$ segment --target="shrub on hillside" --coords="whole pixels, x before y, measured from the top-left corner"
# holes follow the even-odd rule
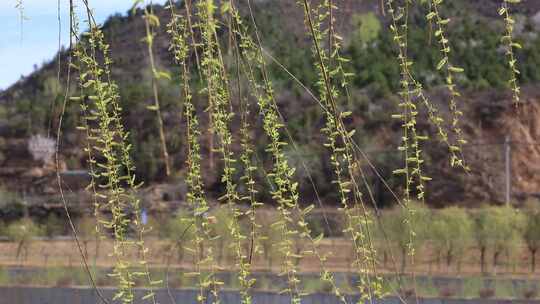
[[[210,221],[212,234],[216,239],[215,241],[211,242],[214,246],[214,251],[216,254],[216,259],[218,263],[227,262],[232,256],[232,248],[234,240],[230,227],[232,223],[233,215],[228,205],[223,205],[218,207],[211,210],[209,215],[213,219]]]
[[[523,238],[528,250],[530,255],[531,267],[531,272],[534,272],[536,268],[536,254],[540,247],[540,209],[538,206],[529,204],[526,209],[526,212],[524,212],[526,219],[523,231]]]
[[[190,243],[194,239],[195,235],[194,219],[190,215],[189,213],[183,210],[178,210],[174,217],[171,218],[163,223],[156,223],[153,225],[156,230],[161,232],[164,237],[171,242],[170,246],[176,250],[170,252],[171,256],[174,251],[176,251],[177,262],[180,263],[184,260],[186,245]],[[155,228],[160,226],[164,228]]]
[[[263,256],[267,263],[269,269],[271,269],[275,261],[278,261],[282,258],[283,254],[279,249],[278,244],[283,241],[283,234],[280,225],[275,225],[279,220],[278,214],[274,212],[264,211],[262,210],[256,214],[256,221],[260,226],[259,228],[260,236],[255,240],[256,244],[262,251]]]
[[[88,243],[94,240],[98,240],[98,233],[96,225],[96,219],[88,216],[83,216],[77,221],[76,226],[77,233],[80,240],[83,245],[85,256],[88,257]],[[96,250],[96,259],[97,257],[98,250]],[[95,245],[98,246],[98,244]]]
[[[387,236],[389,242],[398,247],[402,257],[401,264],[401,270],[404,271],[407,263],[407,256],[413,254],[416,249],[420,248],[426,239],[427,233],[426,234],[428,221],[430,215],[430,211],[424,204],[410,203],[407,207],[399,206],[387,212],[383,213],[381,220],[381,224],[379,228],[383,230],[382,232]]]
[[[43,231],[46,236],[50,238],[57,236],[63,235],[65,232],[65,219],[62,217],[58,216],[54,214],[51,214],[46,217],[44,224],[43,222]]]
[[[488,249],[493,252],[493,265],[496,267],[499,261],[500,255],[504,253],[508,255],[515,249],[521,239],[521,232],[523,228],[524,218],[520,212],[510,207],[502,207],[488,206],[480,209],[475,213],[474,220],[474,240],[480,252],[481,266],[482,272],[486,272],[486,254]]]
[[[6,191],[0,189],[0,217],[4,220],[11,220],[22,217],[24,213],[25,207],[22,198],[18,195],[12,192]]]
[[[24,251],[24,257],[26,258],[32,239],[35,237],[43,235],[43,229],[28,218],[25,218],[14,222],[8,225],[5,232],[8,239],[12,241],[17,243],[17,250],[16,255],[18,259]]]
[[[473,223],[467,211],[458,207],[451,207],[440,210],[434,213],[429,230],[430,239],[438,256],[444,256],[447,266],[449,266],[455,261],[459,262],[460,259],[472,240],[472,233]]]

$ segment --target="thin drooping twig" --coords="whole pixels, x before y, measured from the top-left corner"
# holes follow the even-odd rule
[[[58,125],[57,131],[55,153],[55,165],[57,182],[63,207],[76,243],[79,252],[86,272],[94,290],[95,290],[98,297],[103,304],[110,304],[108,302],[97,287],[94,277],[91,271],[79,238],[68,207],[67,201],[64,194],[62,184],[62,180],[60,172],[59,155],[63,118],[66,110],[67,102],[69,97],[71,74],[72,57],[70,53],[68,61],[68,64],[66,80],[66,88],[61,112]],[[72,41],[73,15],[74,13],[73,0],[70,0],[70,52],[72,48]]]
[[[167,146],[164,122],[159,99],[159,95],[158,80],[162,77],[164,77],[164,73],[157,70],[153,47],[153,43],[156,33],[153,28],[159,26],[159,19],[153,14],[152,2],[150,12],[146,6],[144,12],[144,18],[146,34],[145,41],[147,45],[147,50],[150,63],[151,73],[151,83],[154,101],[153,105],[147,108],[156,112],[156,117],[158,124],[160,142],[162,155],[165,168],[166,177],[171,175],[171,164]]]
[[[56,60],[57,60],[57,75],[56,79],[59,85],[61,82],[61,64],[62,60],[61,55],[62,55],[61,48],[61,9],[60,0],[57,0],[57,10],[58,32],[58,52]],[[49,120],[47,132],[47,138],[49,138],[53,123],[54,115],[55,102],[57,96],[50,96],[51,98],[50,102],[49,111],[50,115]]]
[[[169,254],[167,257],[166,269],[165,278],[165,284],[167,291],[169,297],[171,301],[171,303],[175,304],[177,303],[172,294],[169,283],[170,261],[171,258],[173,253],[176,248],[176,247],[181,246],[180,243],[184,238],[187,233],[191,228],[195,222],[191,222],[184,230],[180,236],[180,238],[178,239],[170,250]]]

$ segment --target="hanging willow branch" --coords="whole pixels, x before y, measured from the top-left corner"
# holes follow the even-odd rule
[[[518,81],[518,76],[520,72],[517,65],[517,60],[514,53],[514,49],[520,49],[523,47],[514,40],[514,30],[515,20],[512,16],[510,12],[510,5],[517,4],[521,2],[521,0],[503,0],[501,7],[498,11],[500,15],[504,17],[505,25],[505,35],[501,38],[502,43],[506,46],[506,54],[508,65],[510,72],[510,78],[508,82],[513,94],[513,100],[515,105],[517,106],[520,100],[520,87]]]
[[[251,303],[250,289],[254,282],[251,276],[250,264],[248,254],[243,251],[243,244],[247,238],[242,231],[239,223],[240,217],[244,215],[239,209],[237,205],[242,199],[237,190],[237,186],[234,180],[236,160],[232,151],[233,137],[231,126],[231,122],[234,117],[228,71],[225,65],[217,36],[218,25],[214,15],[216,9],[212,0],[198,3],[197,11],[200,22],[197,26],[201,32],[202,44],[201,67],[206,83],[204,92],[208,97],[210,114],[213,124],[213,130],[219,141],[219,150],[224,166],[221,180],[225,183],[226,193],[218,199],[227,202],[231,216],[228,220],[227,226],[234,241],[232,245],[236,263],[239,269],[238,278],[240,282],[242,303],[247,304]],[[252,165],[248,162],[249,152],[245,152],[241,157],[246,165],[248,171],[252,170]],[[228,17],[228,25],[231,41],[236,39],[232,34],[232,16]],[[231,4],[222,6],[222,13],[229,13]],[[251,193],[249,198],[253,209],[257,203],[251,198],[255,193]],[[243,149],[249,149],[248,144],[244,138]],[[243,128],[248,121],[242,118]],[[253,185],[250,185],[249,191],[254,192]],[[252,177],[247,176],[248,180],[253,182]],[[240,78],[236,84],[240,87]],[[241,92],[239,88],[238,93],[240,98]],[[245,138],[247,130],[243,134]]]
[[[289,294],[292,303],[299,304],[301,300],[301,294],[299,285],[298,270],[295,260],[302,257],[295,253],[293,247],[294,240],[299,236],[299,232],[295,227],[295,222],[292,216],[292,212],[298,205],[299,196],[297,190],[298,184],[293,181],[294,169],[290,167],[282,149],[288,144],[282,140],[281,135],[282,124],[275,105],[272,86],[267,76],[261,49],[247,35],[242,29],[238,29],[240,38],[240,48],[242,55],[246,62],[246,74],[252,93],[256,99],[263,122],[263,128],[270,141],[267,148],[273,159],[272,171],[267,175],[275,187],[271,193],[274,200],[278,203],[279,220],[273,226],[280,229],[282,237],[277,245],[284,258],[282,265],[282,275],[286,276],[288,286],[281,292]],[[262,79],[262,85],[258,79]]]
[[[253,277],[251,271],[251,267],[254,255],[261,252],[256,240],[260,234],[259,231],[261,225],[256,222],[257,218],[257,208],[264,205],[256,199],[257,194],[256,183],[254,179],[254,175],[257,168],[253,160],[254,151],[250,129],[251,126],[249,122],[250,112],[250,106],[248,97],[243,95],[242,86],[242,73],[241,52],[238,39],[239,33],[239,29],[242,25],[242,21],[236,8],[234,1],[230,1],[229,8],[225,7],[225,12],[228,13],[228,25],[230,41],[233,46],[236,70],[236,80],[238,96],[240,103],[240,141],[241,151],[240,158],[243,168],[243,175],[239,178],[244,183],[246,190],[239,200],[245,202],[249,205],[249,209],[245,213],[238,212],[238,209],[232,209],[233,214],[237,215],[236,221],[238,222],[241,215],[247,216],[250,226],[249,236],[242,234],[240,229],[236,230],[232,230],[235,241],[234,249],[239,269],[240,293],[243,304],[248,304],[252,303],[252,298],[250,294],[250,290],[256,281]],[[247,240],[249,238],[248,252],[244,253],[242,247],[242,242]]]
[[[407,29],[407,24],[402,22],[405,17],[405,9],[401,6],[395,6],[395,0],[385,0],[385,4],[390,12],[388,12],[391,18],[390,29],[394,36],[393,40],[398,49],[398,60],[400,67],[400,72],[403,80],[404,76],[407,83],[400,82],[402,89],[399,96],[411,94],[417,97],[421,105],[427,110],[430,123],[436,128],[438,138],[447,148],[450,155],[450,163],[452,167],[459,167],[466,171],[470,170],[464,161],[459,142],[454,145],[449,137],[447,128],[445,126],[445,120],[442,116],[437,108],[429,99],[426,94],[422,84],[414,77],[410,69],[413,63],[408,58],[407,54],[406,33],[403,29]],[[401,120],[406,119],[407,121],[411,120],[401,114],[396,114],[394,117]],[[424,177],[424,181],[429,181],[430,177]],[[405,86],[409,88],[410,92],[404,90]],[[402,169],[396,173],[403,173]],[[420,137],[421,141],[427,139]],[[465,142],[461,140],[461,145]],[[416,111],[412,113],[417,115]],[[407,141],[410,138],[406,137]],[[402,124],[405,126],[408,124]]]
[[[146,35],[144,39],[147,45],[147,49],[149,58],[152,75],[152,88],[154,100],[154,105],[146,107],[150,110],[156,112],[156,117],[158,122],[159,134],[163,160],[165,167],[165,172],[168,177],[171,173],[171,167],[167,145],[163,119],[160,106],[159,97],[158,81],[163,78],[171,80],[171,78],[169,74],[163,71],[159,71],[155,63],[153,48],[153,44],[156,34],[154,28],[158,28],[160,24],[159,18],[154,14],[152,8],[145,7],[144,12],[144,18]]]
[[[25,14],[25,10],[23,0],[16,0],[15,4],[15,8],[18,10],[19,14],[20,35],[22,42],[23,36],[23,30],[24,22],[27,18]]]
[[[436,66],[437,70],[444,70],[446,86],[449,93],[450,94],[449,105],[450,112],[452,116],[451,128],[456,137],[457,144],[455,147],[456,152],[460,154],[462,153],[462,145],[466,144],[466,141],[463,137],[463,133],[460,126],[460,122],[463,112],[458,109],[457,100],[461,95],[456,88],[456,75],[464,72],[463,69],[452,64],[450,59],[451,47],[446,34],[446,27],[450,20],[450,19],[442,17],[440,13],[440,7],[443,3],[443,0],[430,0],[430,12],[426,15],[426,19],[431,22],[435,19],[436,28],[434,35],[438,42],[439,46],[439,51],[442,57]],[[454,163],[460,160],[453,160],[450,162]]]
[[[316,8],[311,8],[309,1],[300,1],[304,11],[305,22],[313,42],[313,55],[318,63],[317,68],[319,79],[318,84],[320,99],[324,104],[324,111],[326,118],[326,125],[322,130],[328,140],[325,144],[331,151],[331,160],[336,178],[335,182],[338,186],[342,207],[347,219],[347,227],[344,232],[350,236],[355,249],[355,264],[362,279],[359,288],[365,297],[371,300],[382,293],[381,286],[373,281],[367,270],[372,265],[375,271],[375,250],[369,236],[369,217],[363,201],[361,193],[355,179],[354,173],[357,163],[354,159],[351,142],[354,131],[348,131],[342,120],[352,113],[340,111],[336,101],[339,97],[339,92],[334,83],[338,75],[342,77],[339,83],[342,88],[347,88],[347,78],[351,76],[344,71],[341,63],[347,60],[340,56],[340,37],[333,32],[331,11],[338,8],[328,1],[324,2]],[[360,200],[362,207],[351,208],[349,201],[351,192],[354,203]],[[323,47],[326,35],[329,37],[327,41],[332,42],[327,52]],[[329,18],[329,30],[322,30],[321,26]],[[356,208],[361,214],[353,214]]]
[[[95,209],[97,214],[102,206],[111,212],[112,220],[102,220],[103,227],[112,230],[114,235],[114,241],[113,254],[117,260],[111,276],[118,280],[118,290],[115,295],[115,299],[120,299],[125,303],[131,303],[134,299],[133,286],[137,277],[146,277],[151,290],[142,298],[150,299],[155,303],[154,293],[151,287],[161,282],[151,280],[146,259],[147,249],[144,244],[143,237],[144,231],[140,216],[140,201],[136,196],[135,191],[141,186],[135,182],[134,167],[130,157],[131,147],[127,142],[129,134],[124,129],[121,119],[122,108],[119,104],[118,88],[111,79],[110,66],[109,47],[105,42],[103,33],[94,21],[89,4],[85,1],[89,31],[85,33],[74,53],[74,57],[77,59],[81,88],[83,96],[71,98],[81,102],[83,112],[88,113],[84,120],[88,125],[81,126],[87,132],[89,140],[93,142],[90,150],[95,152],[88,151],[89,161],[96,169],[93,173],[93,183],[89,186],[102,189],[96,196]],[[139,264],[141,271],[133,269],[128,257],[128,249],[133,246],[140,252]],[[127,232],[131,223],[135,226],[138,238],[134,241],[127,238]],[[96,154],[105,161],[100,162],[91,157]],[[134,218],[130,219],[128,209],[132,210]],[[98,61],[97,57],[102,58],[102,62]],[[99,179],[99,184],[93,185]]]
[[[242,243],[246,240],[246,236],[242,233],[239,223],[239,219],[242,213],[236,206],[240,199],[234,177],[236,170],[234,166],[236,162],[232,150],[232,140],[231,121],[233,117],[231,95],[229,88],[229,78],[217,37],[218,26],[214,14],[216,8],[213,1],[209,0],[197,5],[200,22],[199,27],[201,31],[202,47],[201,65],[206,83],[205,93],[208,97],[210,114],[213,122],[213,130],[219,140],[219,150],[224,166],[221,180],[225,183],[226,193],[218,199],[227,202],[228,207],[231,214],[227,224],[230,234],[234,240],[232,246],[235,256],[236,263],[239,268],[238,278],[240,282],[242,303],[251,304],[251,298],[249,294],[249,289],[252,283],[249,277],[250,273],[247,256],[243,251]]]
[[[168,32],[171,36],[171,44],[170,49],[174,56],[176,63],[180,65],[181,69],[182,93],[184,100],[185,117],[187,125],[187,134],[188,154],[186,162],[188,169],[186,181],[188,185],[188,192],[187,196],[188,204],[194,209],[194,219],[195,235],[194,244],[196,272],[187,274],[197,277],[199,290],[197,298],[197,303],[207,303],[206,290],[209,289],[213,297],[213,303],[219,303],[219,286],[223,284],[216,278],[217,266],[212,245],[205,252],[203,243],[214,239],[211,235],[211,225],[208,213],[210,209],[205,197],[201,172],[201,154],[199,141],[201,137],[196,109],[192,101],[189,72],[187,61],[190,50],[190,46],[186,44],[188,33],[188,22],[181,16],[175,13],[174,6],[171,0],[169,7],[171,14],[171,21],[168,25]],[[204,273],[205,268],[208,274]]]

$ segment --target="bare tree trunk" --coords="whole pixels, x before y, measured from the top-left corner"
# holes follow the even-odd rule
[[[177,253],[177,263],[180,264],[181,264],[184,258],[184,253],[185,253],[183,245],[182,246],[181,242],[178,242],[176,247]]]
[[[407,260],[407,248],[405,247],[403,247],[401,251],[402,251],[401,258],[401,273],[404,273],[406,268]]]
[[[199,247],[199,259],[202,260],[203,260],[205,255],[204,248],[205,250],[204,246],[204,243],[202,242],[200,242]]]
[[[213,124],[213,120],[212,115],[209,115],[209,130],[211,131],[209,137],[208,136],[209,154],[209,158],[210,170],[213,171],[214,167],[214,147]]]
[[[20,241],[18,244],[16,252],[16,259],[19,260],[20,255],[22,251],[24,243],[24,241]]]
[[[453,253],[451,249],[446,252],[446,262],[447,270],[449,270],[452,263],[453,257]]]
[[[497,271],[498,260],[501,252],[499,251],[495,251],[493,255],[493,266],[495,270],[496,273]]]
[[[99,235],[96,234],[95,240],[95,244],[94,249],[95,250],[94,261],[93,260],[94,267],[97,267],[97,262],[99,254],[100,244],[100,240]]]
[[[28,258],[29,249],[29,245],[28,243],[26,244],[25,245],[23,249],[24,249],[24,262],[25,264]]]
[[[531,259],[531,272],[534,273],[536,268],[536,253],[537,249],[532,249],[531,251],[530,249]]]
[[[89,240],[85,240],[87,239],[83,240],[84,254],[85,259],[88,259],[89,258],[88,251],[88,244]]]
[[[218,245],[217,252],[218,250],[217,257],[217,261],[218,265],[222,265],[223,258],[225,254],[224,249],[225,245],[223,239],[224,238],[220,238],[219,243],[218,241]]]
[[[481,267],[481,272],[484,273],[486,272],[485,261],[486,248],[485,247],[481,247],[480,250]]]
[[[516,273],[517,263],[518,265],[518,259],[512,259],[511,253],[508,249],[507,254],[507,261],[512,264],[512,272],[515,273]]]
[[[301,245],[298,245],[295,251],[295,254],[299,257],[295,258],[295,262],[294,262],[296,267],[298,267],[299,266],[301,261],[301,256],[300,258],[302,250],[302,249]],[[297,242],[298,244],[298,241]]]

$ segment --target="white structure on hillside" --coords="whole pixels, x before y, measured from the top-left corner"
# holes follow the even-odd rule
[[[41,161],[45,164],[51,163],[53,160],[53,156],[55,152],[55,146],[56,144],[54,139],[44,137],[40,134],[36,135],[32,135],[28,141],[28,150],[32,156],[35,161]]]

